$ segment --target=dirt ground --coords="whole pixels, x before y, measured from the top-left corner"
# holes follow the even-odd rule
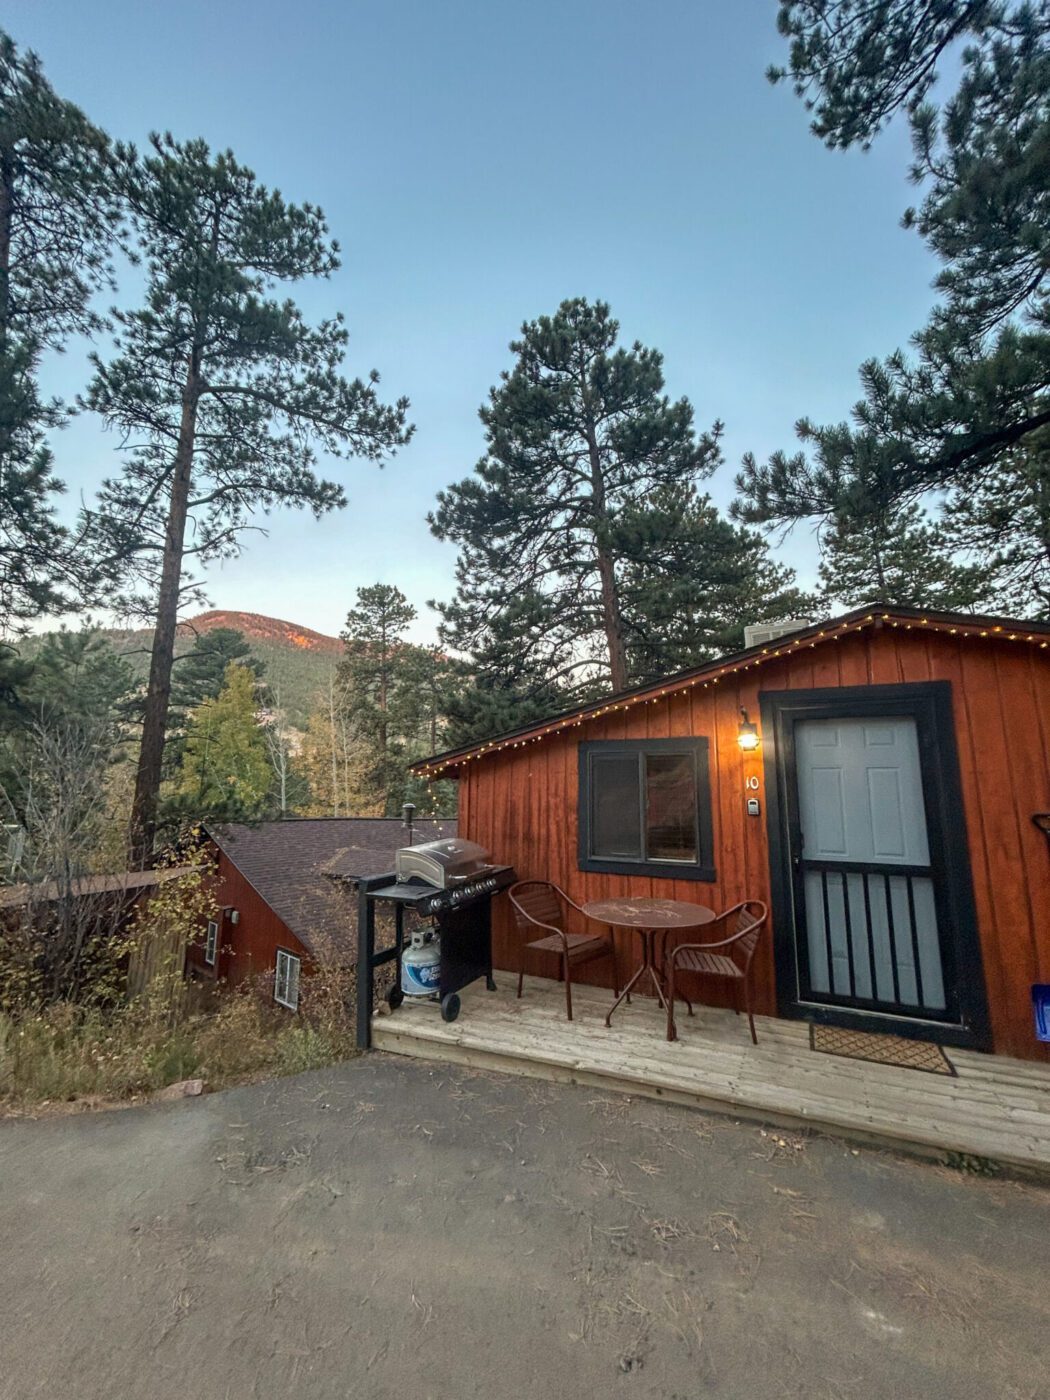
[[[1036,1400],[1050,1395],[1050,1189],[980,1178],[819,1137],[799,1137],[654,1103],[374,1055],[328,1070],[176,1103],[46,1121],[0,1121],[0,1395],[5,1400],[175,1400],[390,1398],[632,1397],[857,1400]]]

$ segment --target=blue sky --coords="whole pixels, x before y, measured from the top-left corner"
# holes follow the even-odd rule
[[[910,200],[907,132],[893,129],[869,152],[831,153],[810,134],[801,102],[763,76],[768,63],[784,59],[772,0],[531,0],[527,5],[500,0],[182,0],[175,6],[131,0],[8,0],[4,23],[19,44],[38,50],[52,83],[114,136],[141,142],[152,128],[225,146],[289,198],[320,203],[344,249],[344,266],[332,280],[296,293],[311,316],[343,310],[351,331],[350,370],[379,369],[385,394],[410,396],[417,437],[384,471],[358,463],[340,466],[350,505],[320,523],[291,512],[269,518],[269,541],[250,536],[243,557],[207,575],[213,605],[267,613],[336,633],[358,586],[381,580],[399,584],[419,609],[418,638],[434,634],[426,599],[451,593],[455,550],[431,538],[424,517],[438,489],[470,472],[484,445],[476,410],[510,358],[507,345],[522,323],[576,294],[609,300],[626,336],[663,350],[669,393],[691,398],[700,425],[724,419],[726,465],[709,486],[717,502],[728,504],[740,456],[792,445],[795,418],[840,419],[858,396],[858,364],[905,343],[932,305],[933,260],[898,220]],[[59,472],[71,486],[65,510],[115,466],[113,438],[82,418],[54,442]],[[798,529],[778,552],[810,580],[817,560],[812,534]],[[85,378],[83,355],[75,348],[49,371],[50,383],[74,392]]]

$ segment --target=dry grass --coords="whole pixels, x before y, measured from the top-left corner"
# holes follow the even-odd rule
[[[353,1025],[344,1008],[349,1001],[329,986],[318,987],[316,997],[312,986],[304,987],[303,1012],[294,1016],[268,1003],[254,989],[220,995],[213,1009],[189,1011],[173,1019],[169,1007],[140,1001],[107,1009],[61,1004],[19,1015],[0,1013],[0,1105],[15,1110],[59,1104],[136,1100],[179,1080],[200,1077],[210,1089],[260,1077],[293,1074],[344,1059],[354,1053]]]

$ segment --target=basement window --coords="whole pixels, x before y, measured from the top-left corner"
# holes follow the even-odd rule
[[[210,966],[215,966],[217,958],[218,940],[219,929],[216,920],[209,920],[207,926],[204,956],[205,963]]]
[[[293,1011],[298,1010],[301,959],[283,949],[277,949],[276,960],[274,998],[277,1003]]]
[[[680,739],[597,741],[579,745],[579,866],[581,870],[674,879],[715,880],[707,738]]]

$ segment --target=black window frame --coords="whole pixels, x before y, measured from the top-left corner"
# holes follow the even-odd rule
[[[581,871],[640,876],[661,879],[713,882],[717,879],[713,853],[713,819],[710,778],[710,745],[707,737],[690,736],[679,738],[586,741],[578,744],[578,867]],[[643,760],[649,755],[689,754],[693,759],[696,778],[696,804],[697,858],[696,862],[651,860],[644,855],[638,859],[620,856],[604,857],[593,855],[591,846],[592,773],[594,757],[633,753],[639,756],[639,800],[642,810],[641,828],[643,844],[645,840]]]

